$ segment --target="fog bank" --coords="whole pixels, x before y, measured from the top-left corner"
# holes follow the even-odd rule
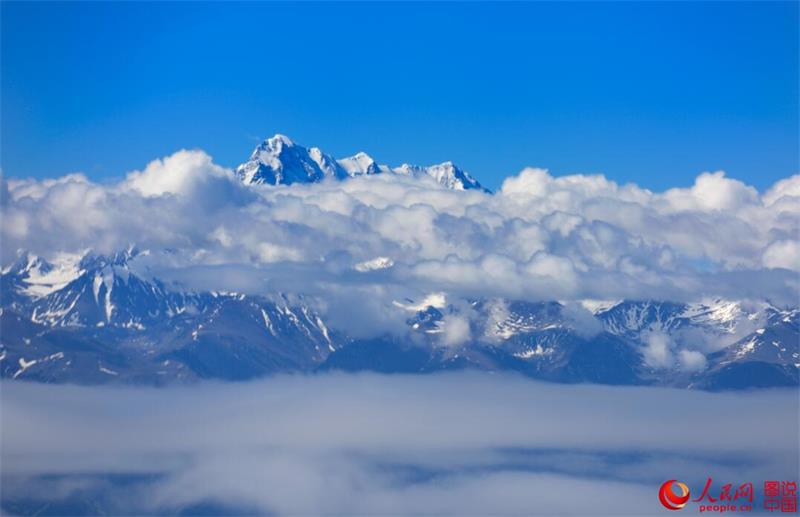
[[[217,512],[300,514],[444,513],[449,514],[660,513],[656,493],[663,480],[677,478],[699,487],[710,476],[718,484],[796,478],[798,466],[798,393],[789,391],[720,394],[648,388],[552,385],[515,377],[471,372],[425,376],[343,375],[289,376],[242,384],[210,384],[165,388],[51,386],[14,382],[2,383],[2,498],[5,512],[21,512],[43,501],[91,500],[110,513],[175,513],[209,506]]]

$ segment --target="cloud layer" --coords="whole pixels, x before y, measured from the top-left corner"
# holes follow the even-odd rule
[[[279,289],[340,301],[353,300],[358,311],[375,312],[374,317],[386,319],[383,309],[404,298],[419,299],[437,290],[453,295],[537,300],[632,299],[696,300],[705,297],[767,299],[780,304],[796,303],[800,262],[800,174],[780,181],[764,194],[719,172],[700,174],[693,186],[655,193],[632,184],[619,185],[600,175],[550,176],[546,170],[529,168],[506,180],[497,194],[452,191],[423,180],[387,175],[288,187],[244,186],[202,151],[178,151],[113,184],[96,184],[78,174],[52,180],[3,180],[2,214],[3,264],[12,260],[19,247],[47,257],[65,251],[113,252],[133,244],[152,250],[170,250],[168,258],[151,255],[149,268],[195,287],[252,292]],[[452,340],[460,338],[455,321]]]
[[[175,510],[210,501],[228,510],[286,514],[432,514],[483,515],[575,513],[579,514],[658,514],[657,488],[665,479],[678,478],[698,490],[709,476],[718,484],[753,482],[758,487],[763,479],[793,479],[798,467],[797,392],[768,391],[732,395],[649,388],[618,388],[542,384],[516,377],[471,373],[426,376],[331,375],[308,377],[280,377],[248,384],[204,384],[182,388],[92,388],[6,382],[2,394],[2,475],[4,504],[30,497],[38,501],[95,500],[109,513],[146,513]]]

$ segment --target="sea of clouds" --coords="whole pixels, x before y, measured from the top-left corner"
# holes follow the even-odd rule
[[[86,501],[110,513],[169,513],[206,504],[219,511],[291,514],[660,514],[655,491],[665,479],[678,478],[698,490],[709,476],[720,484],[798,477],[798,392],[794,391],[718,394],[647,388],[547,385],[515,377],[473,373],[428,376],[329,375],[277,378],[245,384],[207,384],[170,388],[49,386],[5,381],[0,388],[2,499],[5,513],[33,513],[47,503]],[[12,263],[21,248],[51,259],[63,253],[114,253],[133,245],[150,252],[134,260],[141,275],[151,274],[186,287],[252,293],[290,292],[316,299],[331,324],[353,335],[405,330],[409,307],[425,298],[452,304],[469,297],[564,301],[634,299],[688,301],[716,297],[796,305],[800,282],[800,174],[786,178],[762,193],[719,172],[699,174],[693,186],[653,192],[632,184],[619,185],[600,175],[551,176],[546,170],[529,168],[506,180],[497,193],[451,191],[424,180],[391,175],[283,187],[245,186],[202,151],[179,151],[113,183],[94,183],[79,173],[47,181],[2,177],[0,188],[2,264]],[[469,336],[468,305],[444,323],[444,344],[462,342]],[[588,313],[568,304],[577,326],[589,332],[599,324]],[[667,345],[653,335],[651,361],[663,361]]]
[[[88,508],[112,514],[149,514],[211,509],[215,513],[303,515],[451,514],[455,515],[664,514],[657,500],[658,487],[668,478],[687,482],[696,498],[710,476],[717,495],[723,484],[754,483],[758,497],[765,479],[796,480],[798,469],[798,394],[796,390],[719,394],[668,389],[544,384],[514,376],[464,372],[423,376],[346,375],[286,376],[250,383],[198,385],[166,388],[58,386],[15,382],[2,384],[2,473],[2,501],[5,512]]]
[[[403,328],[406,314],[395,306],[397,300],[419,300],[431,293],[444,292],[453,300],[472,297],[559,301],[633,299],[692,301],[709,298],[768,301],[780,305],[796,305],[800,282],[800,174],[780,181],[763,193],[720,172],[699,174],[693,186],[653,192],[633,184],[620,185],[600,175],[551,176],[545,169],[528,168],[506,179],[497,193],[451,191],[424,180],[388,174],[308,185],[247,187],[203,151],[182,151],[158,160],[114,183],[95,183],[80,174],[45,180],[4,178],[0,187],[2,263],[8,265],[22,248],[48,258],[60,253],[113,253],[133,245],[152,253],[136,261],[144,271],[191,288],[260,294],[279,291],[317,297],[331,323],[357,335]]]

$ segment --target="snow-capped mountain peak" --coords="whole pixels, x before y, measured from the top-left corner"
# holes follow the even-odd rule
[[[413,177],[421,177],[428,176],[432,178],[441,185],[452,190],[469,190],[474,189],[487,191],[475,178],[455,165],[452,161],[446,161],[439,164],[424,167],[405,163],[391,170],[395,173]]]
[[[257,146],[247,161],[236,168],[236,174],[246,184],[290,185],[296,183],[315,183],[329,178],[341,180],[358,176],[373,175],[381,173],[391,173],[415,177],[430,177],[445,188],[456,190],[476,189],[486,191],[476,179],[449,161],[427,167],[405,164],[395,168],[379,164],[366,152],[359,152],[352,156],[337,160],[316,147],[306,148],[284,135],[277,134]]]
[[[13,265],[2,269],[0,307],[4,335],[0,347],[0,376],[57,381],[100,382],[121,379],[159,383],[182,376],[244,378],[280,371],[311,371],[328,368],[383,369],[387,371],[431,371],[469,366],[492,371],[510,369],[546,380],[682,386],[722,389],[797,385],[800,365],[800,308],[777,308],[764,301],[702,300],[688,304],[651,300],[587,303],[594,318],[556,301],[467,300],[437,291],[416,300],[395,301],[393,305],[407,315],[408,335],[392,337],[389,343],[348,336],[346,328],[329,329],[324,322],[324,300],[305,299],[303,295],[269,292],[258,295],[193,290],[174,282],[163,282],[151,267],[163,257],[131,248],[107,255],[92,253],[42,258],[22,252]],[[394,266],[392,258],[380,256],[353,265],[355,272],[372,275]],[[453,362],[455,357],[444,350],[455,345],[448,341],[455,329],[467,336],[456,346],[468,363]],[[659,342],[664,346],[665,364],[652,364],[649,353]],[[417,357],[411,370],[396,358]],[[381,355],[384,346],[390,346],[390,356]],[[103,370],[112,364],[115,378]]]
[[[264,162],[268,162],[274,159],[279,159],[279,157],[284,150],[283,148],[294,147],[295,143],[289,138],[284,135],[277,134],[272,137],[267,139],[255,148],[250,157],[251,160],[258,160]]]
[[[349,176],[367,175],[380,173],[381,171],[379,166],[371,156],[363,152],[359,152],[350,157],[338,160],[338,164],[342,166]]]
[[[483,189],[475,178],[459,168],[451,161],[447,161],[440,164],[431,166],[426,168],[426,173],[435,179],[439,183],[446,187],[454,190]]]
[[[398,174],[412,176],[418,174],[423,174],[426,168],[406,163],[404,163],[399,166],[392,169],[393,172]]]
[[[20,251],[18,260],[9,267],[3,270],[3,274],[13,278],[16,285],[14,289],[34,298],[42,297],[62,288],[81,274],[83,254],[72,254],[62,253],[55,256],[51,262],[39,256],[31,254],[25,251]]]
[[[294,141],[287,136],[282,134],[276,134],[271,138],[266,141],[270,142],[274,145],[281,144],[279,145],[293,146],[295,145]]]
[[[308,149],[295,143],[285,135],[277,134],[258,145],[251,155],[249,160],[237,167],[236,174],[246,184],[268,184],[272,185],[317,182],[329,177],[339,178],[343,176],[343,172],[340,166],[330,157],[317,148]]]

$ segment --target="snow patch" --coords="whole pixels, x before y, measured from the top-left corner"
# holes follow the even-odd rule
[[[38,362],[37,360],[25,361],[24,357],[20,357],[18,361],[20,368],[13,375],[14,380],[17,378],[28,369],[34,365]]]
[[[376,258],[359,263],[354,266],[354,269],[359,272],[365,272],[385,269],[390,268],[395,264],[392,259],[388,257],[376,257]]]
[[[26,285],[24,291],[27,295],[37,298],[43,297],[63,288],[82,274],[79,266],[82,254],[59,253],[54,256],[52,262],[46,262],[40,258],[35,256],[30,257],[24,271],[27,276],[22,280]]]
[[[405,304],[395,301],[392,303],[396,306],[412,312],[417,312],[422,311],[430,307],[441,309],[446,307],[446,294],[439,292],[428,294],[419,304],[410,303],[412,304]]]
[[[104,367],[103,366],[99,366],[99,368],[98,368],[100,372],[110,375],[115,376],[119,375],[118,372],[112,370]]]

